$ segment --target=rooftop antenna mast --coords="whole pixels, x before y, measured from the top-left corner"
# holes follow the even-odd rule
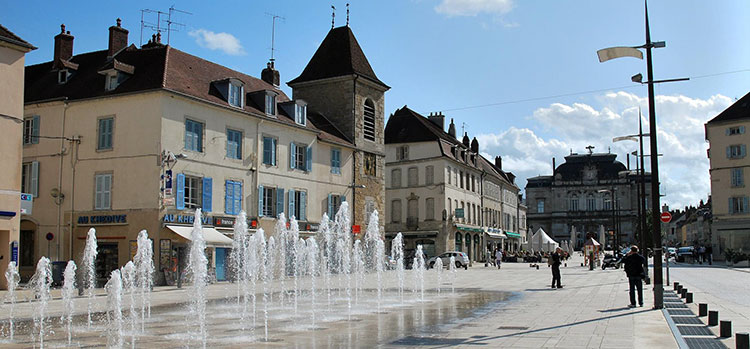
[[[465,133],[465,128],[468,126],[470,126],[464,122],[462,122],[462,127],[461,125],[462,131],[461,133]]]
[[[347,3],[346,6],[346,25],[348,28],[349,24],[349,3]]]
[[[285,20],[285,17],[270,13],[266,13],[266,15],[268,15],[272,17],[272,32],[271,51],[271,55],[270,62],[272,62],[272,65],[275,60],[274,56],[275,50],[275,21],[278,19]]]
[[[167,45],[171,44],[170,43],[170,34],[173,29],[171,27],[173,24],[178,26],[181,27],[185,27],[185,24],[172,21],[172,14],[175,12],[184,13],[182,14],[192,15],[192,13],[178,9],[177,10],[173,4],[169,9],[168,13],[167,26]]]
[[[333,29],[335,25],[335,10],[336,10],[335,6],[331,5],[332,11],[332,26],[331,28]]]

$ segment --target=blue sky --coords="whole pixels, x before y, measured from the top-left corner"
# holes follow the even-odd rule
[[[624,154],[635,149],[635,144],[611,143],[613,137],[637,132],[638,106],[647,114],[646,87],[629,82],[632,75],[645,72],[645,62],[628,58],[599,63],[595,51],[610,46],[634,46],[644,43],[644,9],[641,1],[409,0],[351,1],[350,25],[379,78],[393,88],[386,94],[386,116],[404,105],[424,114],[440,110],[478,140],[485,156],[503,155],[505,169],[518,174],[517,184],[523,189],[529,176],[551,174],[551,158],[556,156],[558,165],[569,152],[583,152],[589,143],[598,151],[613,150],[625,163]],[[53,39],[63,22],[75,37],[74,53],[106,49],[108,29],[119,16],[130,33],[130,42],[139,45],[141,9],[168,11],[171,5],[192,15],[176,13],[172,20],[186,24],[171,34],[171,46],[257,77],[270,56],[271,13],[284,17],[276,26],[276,62],[284,83],[298,76],[331,26],[331,4],[336,7],[336,26],[346,23],[346,1],[224,1],[221,5],[205,1],[79,1],[63,3],[36,1],[4,1],[0,23],[39,48],[27,55],[27,65],[52,60]],[[750,27],[750,2],[743,0],[710,1],[668,0],[650,2],[651,39],[667,41],[667,48],[654,50],[655,79],[691,77],[690,81],[656,86],[660,152],[665,154],[660,167],[665,202],[675,207],[693,204],[707,197],[710,189],[702,124],[748,92],[750,77],[750,45],[746,45]],[[156,22],[156,15],[146,13],[146,21]],[[144,43],[152,32],[146,27],[143,33]]]

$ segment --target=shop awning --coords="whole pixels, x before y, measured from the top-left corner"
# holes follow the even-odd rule
[[[224,247],[231,246],[234,241],[215,229],[208,227],[202,227],[203,235],[207,246],[215,246]],[[188,240],[192,240],[191,236],[193,227],[189,226],[167,225],[167,228],[182,237]]]
[[[416,238],[429,237],[435,237],[438,235],[438,231],[402,231],[401,233],[403,237],[412,237]],[[385,235],[388,237],[394,237],[399,233],[397,232],[387,232]]]
[[[459,230],[470,232],[484,232],[484,230],[480,228],[461,224],[455,224],[456,228]]]
[[[507,232],[506,230],[505,234],[509,237],[513,238],[517,238],[520,239],[521,237],[521,235],[517,233],[511,232]]]

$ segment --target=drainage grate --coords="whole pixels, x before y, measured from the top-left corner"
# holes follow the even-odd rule
[[[708,327],[704,326],[692,326],[686,325],[688,326],[677,326],[681,335],[700,336],[714,336],[714,334],[710,331]]]
[[[465,339],[455,338],[442,338],[422,337],[418,337],[408,336],[394,341],[390,343],[394,345],[415,346],[455,346],[464,343]]]
[[[728,348],[722,343],[716,339],[712,338],[685,338],[685,342],[686,342],[689,348],[701,348],[712,349],[716,348],[717,349],[721,348],[722,349]]]
[[[670,315],[694,315],[694,314],[691,310],[677,309],[667,309]]]
[[[679,309],[688,309],[688,306],[684,304],[680,303],[664,303],[664,307],[666,308]]]
[[[518,326],[501,326],[496,329],[505,330],[528,330],[529,328],[530,327]]]
[[[703,325],[702,321],[699,319],[693,316],[679,317],[674,317],[673,315],[672,319],[675,323],[676,324],[681,325],[686,324],[699,325]]]

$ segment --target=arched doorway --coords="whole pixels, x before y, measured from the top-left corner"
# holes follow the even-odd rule
[[[475,251],[474,256],[474,261],[479,261],[481,258],[480,242],[480,238],[478,234],[474,235],[474,246],[473,250]]]
[[[455,247],[456,251],[458,251],[462,252],[462,238],[463,238],[461,233],[457,232],[455,234]]]
[[[473,260],[472,257],[472,247],[471,249],[472,242],[471,235],[467,233],[465,234],[465,238],[466,252],[468,256],[470,261]]]

